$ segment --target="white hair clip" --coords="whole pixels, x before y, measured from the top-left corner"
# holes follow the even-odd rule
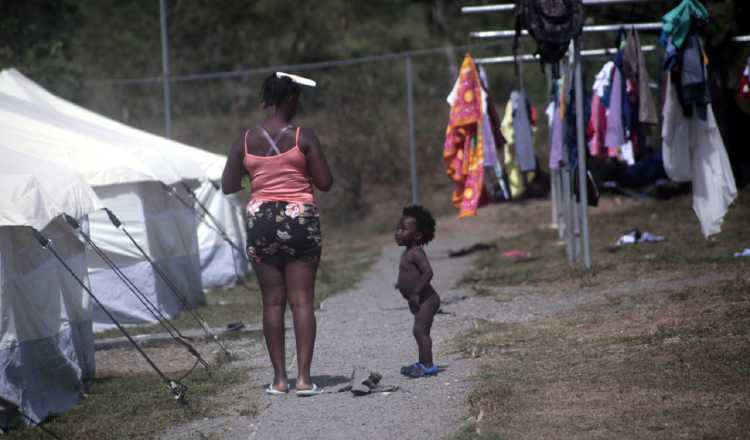
[[[283,72],[276,72],[277,78],[288,77],[294,82],[301,85],[312,87],[316,87],[316,81],[300,76]]]

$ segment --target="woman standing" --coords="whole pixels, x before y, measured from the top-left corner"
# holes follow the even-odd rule
[[[247,206],[247,253],[260,284],[263,307],[263,331],[274,372],[274,380],[265,391],[269,394],[286,394],[289,389],[285,360],[285,339],[284,316],[287,300],[292,311],[297,351],[298,375],[296,383],[297,396],[317,395],[322,391],[311,381],[310,370],[316,334],[316,322],[314,312],[314,285],[321,254],[321,236],[319,218],[313,191],[313,185],[321,191],[330,191],[333,181],[330,169],[314,130],[290,124],[298,108],[300,86],[289,77],[273,73],[265,79],[261,92],[261,99],[267,114],[257,126],[246,130],[231,149],[222,175],[222,188],[225,195],[241,190],[243,177],[249,176],[251,184],[251,198]]]

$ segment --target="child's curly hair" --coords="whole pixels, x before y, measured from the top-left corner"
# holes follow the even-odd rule
[[[402,216],[414,218],[416,221],[416,230],[422,234],[422,239],[417,243],[420,245],[425,245],[434,239],[435,229],[436,222],[431,213],[420,205],[413,205],[403,208]]]

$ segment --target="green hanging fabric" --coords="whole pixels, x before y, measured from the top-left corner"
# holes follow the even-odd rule
[[[709,16],[708,11],[702,3],[698,0],[683,0],[678,6],[665,15],[662,19],[662,34],[661,39],[663,44],[666,45],[668,38],[671,37],[672,43],[677,49],[681,48],[690,30],[691,24],[693,19],[704,22],[708,21]]]

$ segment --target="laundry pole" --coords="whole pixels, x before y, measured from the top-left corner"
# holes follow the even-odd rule
[[[574,40],[575,82],[576,128],[578,157],[580,213],[581,241],[581,247],[583,255],[583,264],[586,269],[591,269],[592,265],[589,238],[588,213],[587,176],[586,151],[586,142],[584,128],[583,86],[581,60],[581,52],[580,37]]]

